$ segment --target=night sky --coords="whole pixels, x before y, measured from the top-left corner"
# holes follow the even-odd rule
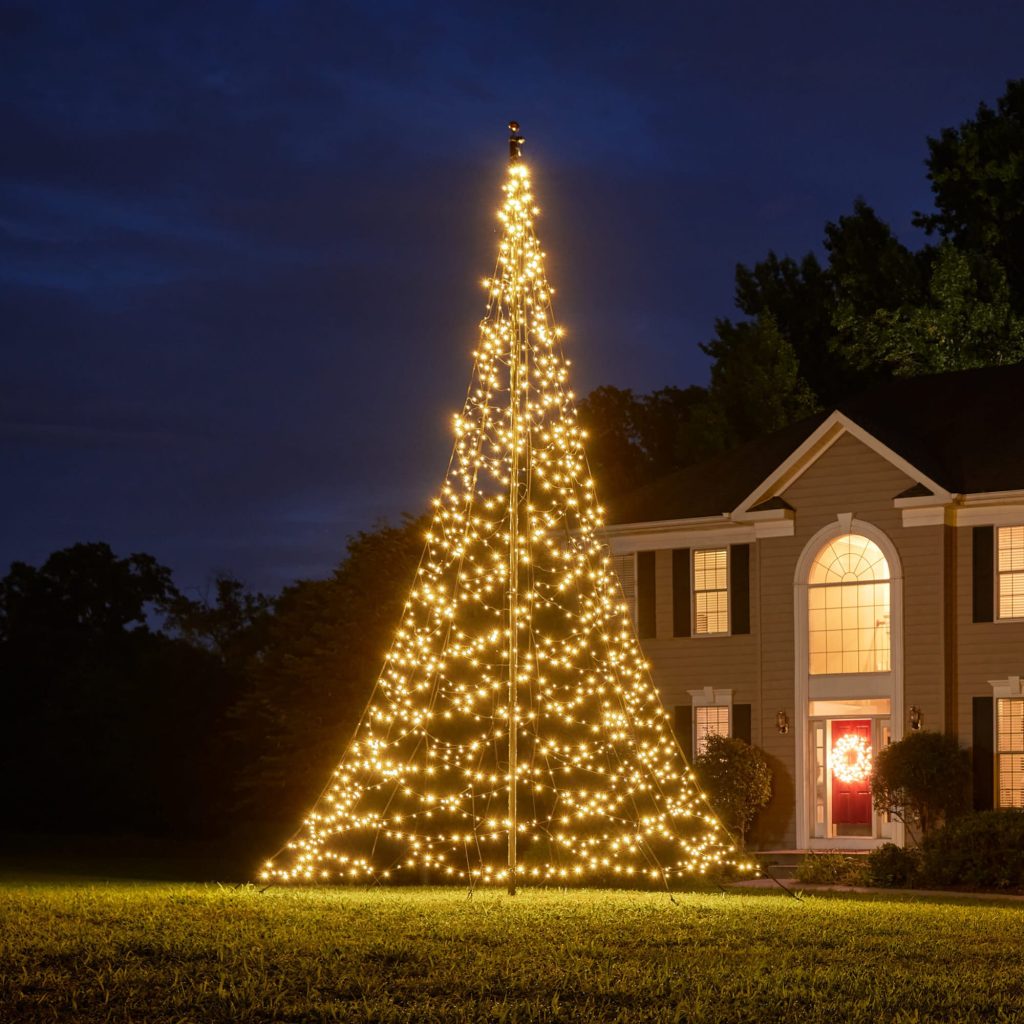
[[[601,383],[644,390],[706,382],[707,362],[698,349],[718,316],[732,315],[733,267],[776,251],[798,255],[820,247],[823,226],[863,196],[912,243],[911,211],[929,207],[925,137],[967,118],[1023,72],[1024,5],[1017,2],[544,4],[91,2],[0,4],[3,135],[0,144],[0,573],[13,558],[38,563],[52,550],[83,540],[108,540],[120,554],[146,550],[174,569],[180,587],[201,589],[218,569],[265,589],[332,570],[351,532],[426,506],[448,462],[450,417],[464,397],[483,299],[480,279],[492,272],[508,119],[520,120],[543,214],[538,224],[581,395]]]

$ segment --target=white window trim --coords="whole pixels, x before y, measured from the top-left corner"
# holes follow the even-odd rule
[[[998,714],[998,700],[1003,699],[1024,699],[1024,683],[1021,676],[1010,676],[1002,680],[989,680],[993,690],[992,724],[993,730],[992,742],[993,764],[993,806],[997,809],[1003,809],[999,803],[999,777]]]
[[[842,532],[834,535],[831,539],[860,532],[861,536],[866,536],[876,544],[886,558],[889,575],[885,580],[870,580],[860,581],[850,584],[838,583],[810,584],[809,579],[810,572],[824,546],[810,559],[804,583],[808,602],[812,590],[823,589],[830,586],[867,586],[876,583],[888,583],[890,587],[890,620],[893,594],[891,562],[884,549],[875,539],[864,532],[853,529],[853,513],[840,513],[836,518]],[[866,672],[812,673],[810,667],[809,634],[806,639],[807,649],[807,675],[816,681],[840,678],[844,680],[851,680],[855,686],[857,676],[875,676],[887,680],[892,670],[871,670]],[[892,660],[892,628],[890,622],[890,667]],[[805,613],[807,617],[807,627],[809,630],[809,608]]]
[[[1017,522],[993,525],[993,571],[992,575],[994,622],[1007,623],[1019,623],[1024,622],[1024,616],[1001,616],[1000,611],[1000,589],[999,584],[1000,580],[999,561],[999,529],[1024,526],[1024,522]]]
[[[726,543],[717,545],[704,545],[690,549],[690,636],[698,639],[713,638],[719,638],[732,636],[732,586],[730,565],[731,561],[731,544]],[[696,562],[696,552],[716,551],[724,550],[726,554],[726,599],[728,630],[720,632],[710,632],[698,633],[696,626],[697,619]]]
[[[796,846],[802,849],[810,840],[810,805],[807,783],[811,775],[808,714],[811,682],[813,677],[816,697],[860,696],[889,697],[891,701],[890,734],[893,743],[902,738],[904,725],[903,581],[901,560],[892,539],[880,528],[846,512],[837,514],[836,520],[825,525],[808,540],[797,562],[794,573],[794,642],[795,668],[793,735],[795,748]],[[826,540],[844,533],[860,533],[878,544],[889,563],[891,624],[890,645],[890,672],[860,675],[860,685],[841,686],[844,692],[828,692],[819,682],[830,677],[809,675],[809,656],[807,582],[811,564]],[[896,821],[892,841],[899,845],[904,843],[904,827]]]
[[[690,696],[693,710],[691,725],[691,748],[695,759],[698,755],[697,744],[697,720],[696,709],[702,707],[728,707],[728,722],[726,736],[733,736],[734,721],[733,716],[733,690],[729,688],[715,688],[708,686],[701,689],[688,691]]]

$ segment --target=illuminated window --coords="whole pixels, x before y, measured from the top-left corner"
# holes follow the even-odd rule
[[[729,728],[730,708],[726,706],[695,706],[694,711],[694,749],[697,757],[706,751],[708,737],[714,735],[729,736]]]
[[[999,619],[1024,618],[1024,526],[998,527],[997,534],[997,563],[998,615]]]
[[[888,563],[879,547],[867,537],[846,533],[827,542],[816,556],[809,574],[808,603],[809,673],[815,675],[890,671],[890,575]]]
[[[728,596],[728,549],[695,550],[693,554],[694,612],[694,635],[725,634],[729,631]]]
[[[996,742],[998,773],[998,807],[1003,808],[1024,808],[1024,698],[998,698],[996,702]]]

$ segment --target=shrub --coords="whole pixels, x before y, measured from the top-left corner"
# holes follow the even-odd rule
[[[694,766],[701,785],[715,811],[724,825],[738,835],[740,847],[744,846],[747,831],[758,813],[770,800],[772,787],[772,773],[761,751],[740,739],[722,736],[708,736],[705,751],[696,758]]]
[[[867,860],[867,875],[871,885],[891,888],[911,886],[917,882],[921,859],[919,851],[913,848],[905,848],[892,843],[887,843],[869,853]]]
[[[970,766],[967,753],[960,748],[955,739],[940,733],[922,731],[913,733],[877,752],[871,779],[873,801],[876,811],[888,813],[904,822],[913,835],[912,825],[919,826],[922,837],[943,821],[949,821],[969,808]]]
[[[927,836],[922,849],[922,878],[926,884],[944,886],[964,886],[1000,889],[1024,889],[1024,810],[999,810],[974,813],[950,822],[944,827]]]
[[[869,881],[866,862],[864,856],[853,856],[835,852],[807,855],[798,866],[796,873],[797,880],[806,884],[866,885]]]

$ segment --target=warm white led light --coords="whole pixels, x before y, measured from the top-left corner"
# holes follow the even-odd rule
[[[297,837],[261,871],[269,881],[365,880],[592,882],[606,877],[661,884],[682,873],[702,873],[733,857],[732,846],[699,792],[670,729],[598,531],[602,521],[571,390],[533,221],[536,210],[529,171],[520,161],[510,165],[499,219],[504,227],[495,273],[483,281],[488,297],[466,403],[454,420],[455,445],[405,610],[369,703],[336,772]]]

